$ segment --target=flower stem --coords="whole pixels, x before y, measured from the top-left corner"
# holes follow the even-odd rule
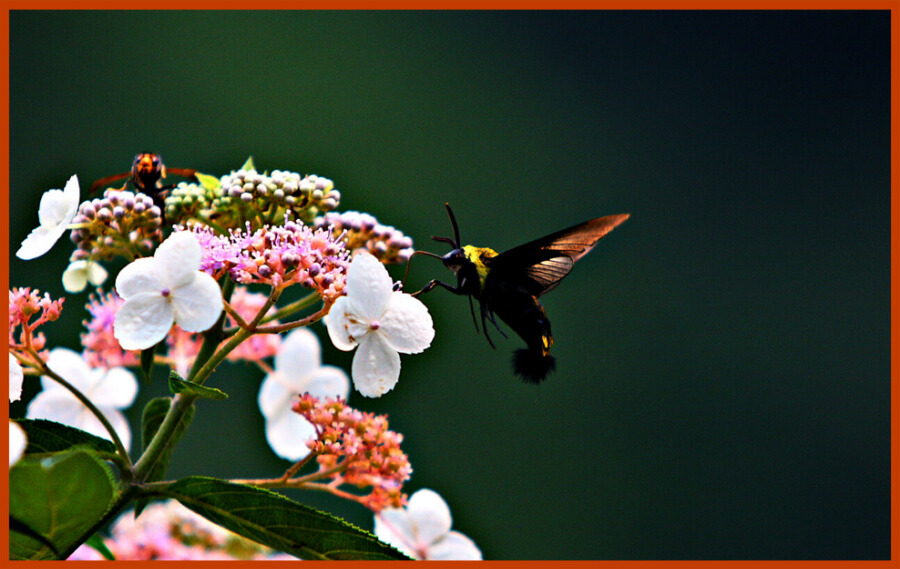
[[[313,292],[308,295],[298,300],[279,309],[273,313],[263,318],[259,323],[265,323],[291,315],[314,304],[319,298],[319,294],[317,292]]]

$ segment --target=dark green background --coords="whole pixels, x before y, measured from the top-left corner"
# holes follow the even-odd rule
[[[632,213],[545,301],[556,335],[557,373],[540,386],[522,384],[510,373],[509,356],[520,340],[501,341],[495,352],[474,332],[466,301],[437,290],[426,298],[438,335],[425,355],[405,357],[399,386],[379,400],[350,397],[361,409],[389,413],[415,468],[408,488],[433,487],[451,504],[456,528],[474,538],[487,558],[879,558],[889,557],[890,437],[889,307],[890,99],[888,12],[554,13],[282,13],[12,12],[10,19],[10,254],[36,223],[39,196],[77,172],[84,192],[95,178],[129,169],[133,154],[152,148],[171,165],[223,175],[253,154],[260,169],[288,169],[331,177],[343,194],[342,208],[366,211],[410,234],[420,248],[445,252],[427,237],[450,233],[443,202],[454,206],[464,242],[502,250],[585,219],[620,212]],[[262,373],[249,365],[224,368],[213,384],[231,394],[227,402],[202,402],[170,475],[278,476],[287,465],[266,447],[255,399]],[[31,285],[61,296],[60,274],[73,247],[64,241],[38,262],[11,259],[11,286]],[[76,347],[85,295],[68,297],[63,322],[46,328],[51,344]],[[301,497],[371,529],[371,517],[356,505],[308,492]],[[449,274],[438,261],[422,258],[413,263],[409,288]],[[349,367],[351,355],[335,351],[319,325],[327,362]],[[136,426],[142,402],[166,391],[159,381],[143,391],[130,416]]]

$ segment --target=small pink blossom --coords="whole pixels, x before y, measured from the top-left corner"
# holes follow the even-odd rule
[[[137,366],[139,362],[139,353],[135,351],[127,351],[122,349],[118,341],[114,336],[113,326],[116,313],[125,301],[112,292],[96,296],[92,294],[86,308],[91,315],[90,319],[83,322],[88,331],[80,336],[84,349],[84,358],[91,367]]]
[[[33,289],[27,288],[14,288],[9,291],[9,346],[11,350],[21,350],[30,348],[36,351],[43,350],[45,343],[45,339],[42,333],[35,331],[39,326],[49,321],[54,321],[59,318],[64,299],[52,300],[47,292],[42,297],[37,289]]]
[[[332,481],[328,486],[332,488],[345,484],[359,488],[371,487],[371,493],[364,495],[340,494],[358,501],[376,513],[387,507],[399,508],[405,505],[407,496],[402,492],[403,483],[411,477],[412,469],[407,456],[400,448],[403,435],[389,430],[387,416],[361,412],[346,405],[343,400],[329,398],[322,401],[306,393],[295,402],[293,410],[302,415],[315,427],[318,438],[307,443],[315,455],[321,472],[341,467],[331,475]]]

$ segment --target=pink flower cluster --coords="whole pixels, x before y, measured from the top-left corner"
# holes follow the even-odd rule
[[[387,416],[361,412],[346,405],[343,400],[329,398],[324,401],[305,393],[294,403],[293,410],[302,415],[316,428],[318,438],[309,442],[309,447],[316,456],[320,472],[330,471],[332,480],[328,486],[336,490],[342,483],[360,488],[371,487],[371,492],[364,496],[341,494],[361,503],[376,513],[387,507],[399,508],[405,505],[407,497],[402,491],[402,484],[411,477],[412,468],[407,456],[399,447],[404,436],[388,429]]]
[[[37,352],[43,349],[46,341],[44,335],[35,330],[41,325],[49,321],[54,321],[58,319],[65,299],[52,300],[47,292],[42,297],[37,289],[33,290],[28,287],[24,288],[14,288],[9,291],[9,347],[13,350],[21,350],[30,349]]]
[[[109,292],[105,295],[91,295],[90,300],[86,307],[92,318],[83,322],[88,331],[81,336],[85,359],[91,367],[104,367],[135,366],[139,364],[139,355],[137,351],[126,351],[122,349],[118,341],[114,336],[113,327],[116,312],[126,302],[113,292]]]
[[[208,227],[196,226],[190,229],[197,235],[203,249],[202,270],[218,279],[226,270],[234,281],[244,284],[261,283],[278,287],[298,283],[307,288],[316,290],[324,300],[333,300],[342,295],[346,279],[349,253],[340,241],[336,239],[326,230],[313,230],[300,223],[289,221],[281,226],[266,226],[253,232],[248,224],[244,230],[231,230],[229,237],[217,235]]]
[[[276,553],[264,546],[250,541],[214,524],[175,501],[171,501],[149,505],[136,520],[132,512],[124,513],[112,526],[112,537],[103,541],[117,560],[273,560],[277,559],[292,560],[296,558],[285,554]],[[83,545],[70,556],[68,560],[102,560],[100,554],[89,546]]]

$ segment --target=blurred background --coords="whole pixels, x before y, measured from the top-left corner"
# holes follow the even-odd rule
[[[628,212],[632,218],[604,239],[543,302],[553,323],[557,372],[541,385],[525,385],[511,374],[510,356],[521,340],[497,338],[496,352],[474,331],[466,299],[437,290],[425,297],[438,333],[429,351],[404,358],[400,384],[380,400],[351,395],[351,405],[390,416],[391,427],[402,433],[415,472],[406,489],[433,488],[448,500],[456,528],[471,537],[489,559],[886,558],[890,556],[890,25],[888,12],[114,12],[15,12],[10,13],[10,286],[30,286],[67,298],[61,321],[44,327],[50,344],[78,348],[87,294],[65,295],[59,278],[73,247],[65,237],[41,260],[21,261],[13,253],[35,225],[40,195],[78,173],[83,195],[93,179],[128,170],[136,152],[158,151],[169,165],[222,176],[253,156],[260,170],[284,169],[330,177],[343,195],[341,210],[363,210],[411,235],[417,248],[445,253],[429,236],[451,234],[443,202],[453,205],[464,242],[504,250],[592,217]],[[192,427],[173,457],[169,476],[276,477],[289,465],[266,447],[256,396],[263,372],[249,365],[226,364],[211,382],[232,396],[225,402],[201,401]],[[372,517],[358,505],[310,492],[291,496],[372,529]],[[416,258],[406,288],[453,277],[436,259]],[[145,386],[128,414],[136,434],[145,401],[167,393],[163,380]],[[335,350],[318,324],[326,362],[348,368],[353,355]],[[34,379],[26,384],[26,401],[39,389]],[[25,414],[23,402],[11,405],[13,417]]]

